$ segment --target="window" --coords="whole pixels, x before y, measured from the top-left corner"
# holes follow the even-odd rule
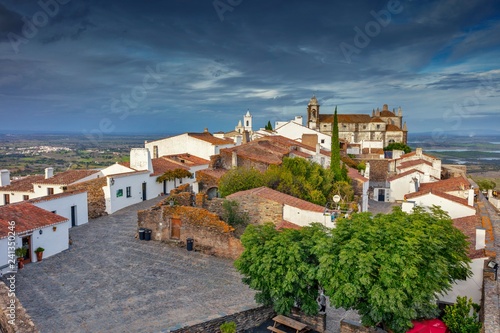
[[[246,124],[247,128],[249,125],[249,121],[247,119]]]
[[[131,197],[131,186],[127,186],[129,187],[126,187],[126,197],[129,198]]]
[[[5,205],[10,204],[10,195],[8,194],[4,194],[4,201]]]
[[[325,142],[325,140],[323,139],[321,139],[321,144],[324,144]]]
[[[153,146],[153,158],[158,158],[158,146],[154,145],[156,146]]]
[[[380,129],[380,125],[377,125],[377,129]]]
[[[47,188],[47,194],[49,195],[53,195],[54,193],[54,188]]]
[[[23,200],[29,200],[29,195],[23,195]]]
[[[191,175],[190,179],[194,179],[196,176],[196,172],[193,172]]]

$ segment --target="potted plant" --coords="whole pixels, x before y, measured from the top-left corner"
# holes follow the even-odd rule
[[[18,247],[20,248],[16,248],[15,253],[17,257],[18,264],[18,268],[21,269],[24,267],[24,257],[25,257],[27,253],[27,249],[23,247]]]
[[[39,248],[36,248],[34,252],[35,252],[37,257],[37,261],[42,261],[43,255],[43,253],[45,249],[41,247],[37,247]]]

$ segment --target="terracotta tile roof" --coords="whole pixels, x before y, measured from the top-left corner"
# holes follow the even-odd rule
[[[359,181],[366,182],[370,180],[367,178],[366,178],[359,173],[358,170],[354,169],[350,167],[348,167],[348,174],[349,178],[358,180]]]
[[[362,151],[363,154],[377,154],[381,155],[385,153],[384,152],[383,148],[363,148]]]
[[[9,221],[15,221],[15,230],[16,234],[23,233],[61,223],[66,221],[69,219],[37,207],[29,203],[23,202],[21,203],[12,204],[0,207],[0,238],[8,237],[9,228]]]
[[[230,199],[238,197],[245,197],[251,195],[255,195],[259,197],[283,204],[285,204],[299,209],[317,212],[324,212],[324,207],[311,203],[301,199],[297,198],[266,187],[261,187],[252,189],[231,194],[226,198]]]
[[[373,117],[370,121],[370,122],[377,123],[385,123],[381,118],[377,117]]]
[[[204,133],[188,133],[187,132],[188,136],[211,143],[213,145],[221,145],[234,144],[234,141],[231,139],[223,139],[215,137],[211,134],[207,132],[202,132]]]
[[[70,170],[57,174],[50,178],[46,179],[44,178],[41,180],[34,182],[34,184],[45,184],[64,185],[68,185],[95,174],[101,172],[98,170]]]
[[[207,165],[211,162],[210,161],[190,154],[188,153],[183,153],[185,154],[167,155],[162,156],[160,157],[168,160],[172,162],[176,162],[181,164],[185,164],[187,166],[194,166]]]
[[[292,154],[295,156],[303,157],[304,158],[308,159],[312,157],[312,155],[308,153],[297,150],[295,150],[289,153]]]
[[[388,178],[387,180],[390,182],[391,181],[402,178],[413,173],[417,172],[421,174],[425,174],[421,171],[416,169],[412,169],[407,171],[393,176]]]
[[[364,114],[338,114],[337,118],[339,123],[370,123],[371,119],[371,116]],[[333,115],[332,118],[333,120]]]
[[[35,175],[33,176],[29,176],[21,178],[16,180],[12,180],[10,185],[0,187],[1,192],[2,191],[25,192],[34,192],[33,187],[33,183],[35,183],[44,179],[44,175]]]
[[[462,190],[466,190],[471,188],[469,181],[462,176],[456,177],[429,183],[423,183],[419,186],[421,191],[433,191],[431,192],[437,191],[446,192]]]
[[[460,198],[456,196],[450,194],[444,193],[446,192],[434,191],[429,190],[423,191],[419,190],[418,192],[411,193],[405,195],[405,199],[410,199],[415,198],[429,194],[432,194],[456,203],[457,203],[473,208],[470,206],[468,206],[468,200],[463,198]]]
[[[83,190],[79,190],[69,191],[57,194],[49,195],[41,197],[35,198],[26,201],[24,202],[31,203],[35,203],[49,201],[65,197],[88,192],[86,190],[82,189]]]
[[[392,111],[384,110],[380,112],[380,116],[383,117],[396,117],[396,116]]]
[[[207,169],[198,171],[197,172],[198,175],[203,174],[205,174],[215,179],[219,179],[225,174],[229,171],[225,169],[214,169],[208,170],[210,169]]]
[[[387,124],[386,129],[386,131],[402,131],[399,127],[393,124]]]
[[[404,159],[410,157],[416,156],[416,152],[414,150],[413,152],[407,153],[406,153],[396,160]],[[437,157],[424,153],[422,153],[422,155],[433,159],[438,159]]]
[[[302,229],[302,227],[298,225],[285,220],[283,220],[275,226],[277,230],[286,229],[293,229],[298,230]]]
[[[182,169],[189,170],[189,167],[185,165],[181,165],[180,163],[175,163],[161,157],[159,158],[152,159],[153,170],[152,176],[158,176],[168,171],[178,169]]]
[[[482,225],[480,217],[476,215],[454,219],[453,220],[453,225],[468,237],[469,245],[469,255],[468,255],[471,259],[480,258],[485,256],[484,249],[477,250],[475,249],[476,243],[476,227],[482,227]]]
[[[401,162],[397,168],[400,169],[404,169],[415,166],[423,164],[428,164],[426,165],[432,166],[432,163],[422,159],[416,159],[418,160],[413,160],[409,161]]]

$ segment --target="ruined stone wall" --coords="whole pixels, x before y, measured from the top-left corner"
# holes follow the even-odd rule
[[[15,295],[15,281],[13,284],[13,291],[2,282],[0,284],[0,307],[2,310],[0,313],[0,332],[7,333],[32,333],[39,332],[35,325],[20,302]],[[6,279],[7,283],[10,284],[9,279]],[[10,274],[6,274],[7,278],[9,278]],[[15,278],[15,274],[13,274]]]
[[[225,316],[202,323],[172,331],[172,333],[197,333],[220,332],[219,326],[226,322],[235,322],[237,326],[237,332],[240,333],[260,325],[269,319],[274,317],[275,313],[273,309],[268,307],[259,307],[234,314]]]
[[[252,224],[262,224],[267,222],[271,222],[275,224],[280,223],[283,219],[283,205],[279,203],[262,198],[256,195],[249,195],[245,197],[238,197],[230,199],[239,202],[239,209],[248,213],[249,217],[249,222]]]
[[[68,191],[83,190],[87,191],[88,211],[88,215],[89,219],[93,219],[98,217],[107,215],[105,210],[106,206],[103,188],[106,184],[106,178],[104,177],[99,178],[76,184],[68,186],[67,192]]]
[[[185,244],[188,238],[194,239],[194,250],[221,257],[234,259],[238,258],[243,251],[243,247],[240,240],[235,237],[233,232],[234,228],[222,221],[217,214],[212,213],[202,208],[183,206],[165,206],[157,205],[149,209],[138,212],[138,228],[147,228],[152,230],[152,240],[163,241],[178,241]],[[179,219],[181,223],[180,230],[180,236],[178,239],[173,237],[172,230],[172,219]]]
[[[366,161],[370,163],[370,181],[381,182],[385,181],[388,177],[388,171],[389,161],[384,159],[379,159],[381,160],[372,160]]]

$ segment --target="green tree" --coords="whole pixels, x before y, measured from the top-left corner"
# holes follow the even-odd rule
[[[384,151],[401,150],[405,152],[405,153],[409,153],[413,150],[410,147],[403,143],[394,142],[389,144],[384,148]]]
[[[479,187],[481,191],[486,191],[492,189],[492,190],[496,188],[496,183],[493,181],[489,179],[481,179],[476,182]]]
[[[156,182],[161,183],[165,181],[174,181],[174,187],[176,187],[176,183],[175,180],[194,176],[192,174],[192,173],[185,169],[179,168],[175,169],[166,171],[165,173],[158,177],[157,176]]]
[[[319,286],[317,278],[318,260],[317,250],[321,245],[328,238],[326,228],[319,224],[297,230],[287,229],[278,232],[273,224],[269,223],[264,225],[249,225],[240,239],[244,247],[244,252],[235,262],[235,266],[243,276],[243,282],[257,291],[255,298],[258,304],[271,305],[277,313],[288,314],[294,305],[298,305],[304,313],[312,315],[318,312],[317,298]]]
[[[345,180],[342,176],[341,169],[340,146],[339,135],[338,124],[337,111],[337,107],[335,107],[333,123],[332,125],[331,154],[330,168],[335,176],[335,180]]]
[[[437,312],[436,295],[451,289],[452,283],[457,280],[464,279],[471,275],[466,237],[457,229],[453,227],[452,221],[446,213],[437,207],[433,207],[430,213],[419,207],[411,214],[403,213],[399,207],[390,214],[380,214],[373,216],[369,213],[352,214],[351,219],[341,219],[337,221],[337,227],[332,230],[332,236],[327,243],[323,244],[318,277],[333,306],[358,310],[364,326],[374,326],[378,324],[397,333],[403,332],[412,327],[411,319],[434,317]]]
[[[262,173],[257,170],[253,168],[238,167],[228,171],[225,175],[222,176],[219,182],[219,190],[220,194],[224,197],[233,193],[241,191],[259,187],[264,185],[264,178]]]
[[[222,205],[224,210],[222,216],[223,221],[234,227],[240,225],[248,224],[249,218],[248,213],[240,211],[238,202],[233,200],[225,200]]]
[[[265,125],[265,130],[269,130],[272,131],[273,129],[270,121],[269,120],[266,126]]]
[[[451,332],[452,333],[480,333],[483,324],[479,321],[478,314],[480,307],[478,304],[472,302],[472,299],[467,299],[467,297],[462,297],[458,296],[454,305],[448,306],[445,309],[445,314],[443,317],[443,321]],[[470,314],[472,311],[472,317]]]

